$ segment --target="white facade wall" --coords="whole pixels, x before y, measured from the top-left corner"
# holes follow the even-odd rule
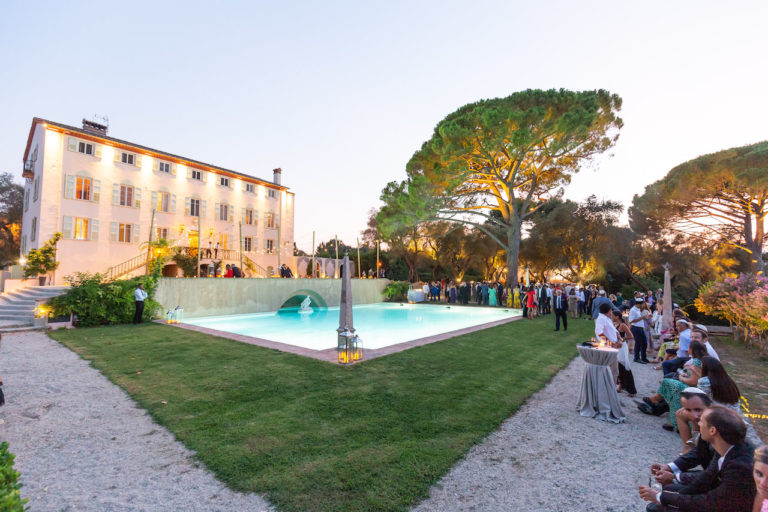
[[[38,150],[33,179],[25,179],[25,196],[29,192],[29,201],[25,205],[22,227],[22,254],[41,246],[58,230],[66,235],[57,245],[57,259],[61,262],[56,274],[56,284],[62,283],[64,276],[80,271],[104,272],[110,267],[140,255],[140,244],[149,239],[152,210],[161,193],[167,193],[169,211],[155,213],[154,227],[167,228],[169,239],[176,241],[176,245],[187,246],[189,230],[196,230],[197,219],[189,214],[189,198],[200,200],[201,249],[206,250],[209,240],[214,247],[222,234],[227,235],[227,249],[239,250],[239,222],[243,220],[242,237],[252,237],[252,251],[243,253],[264,268],[278,266],[277,245],[279,224],[281,247],[280,262],[293,266],[294,214],[294,194],[280,188],[274,188],[260,180],[251,181],[229,176],[229,187],[219,185],[220,175],[210,168],[202,171],[203,182],[191,178],[191,170],[201,170],[199,165],[186,165],[144,150],[116,148],[109,139],[100,139],[96,136],[62,133],[59,127],[37,123],[34,129],[29,153]],[[91,200],[70,198],[78,176],[91,179]],[[76,218],[89,219],[88,240],[73,239]],[[133,186],[134,206],[120,206],[119,185]],[[114,225],[131,224],[132,237],[126,242],[116,240]],[[79,141],[94,144],[94,155],[77,152]],[[229,205],[229,220],[219,220],[217,207],[222,204]],[[242,214],[246,208],[254,210],[254,225],[246,225]],[[122,152],[134,154],[135,165],[120,162]],[[158,170],[158,161],[170,164],[170,174]],[[267,227],[267,213],[275,213],[275,227]],[[273,240],[274,253],[268,254],[266,240]],[[254,193],[245,191],[245,182],[254,183]],[[36,201],[33,196],[35,186],[39,187]],[[33,240],[32,225],[36,231]]]

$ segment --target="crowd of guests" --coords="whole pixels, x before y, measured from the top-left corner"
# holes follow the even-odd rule
[[[662,373],[656,394],[638,401],[638,408],[644,413],[664,417],[663,429],[679,433],[681,445],[679,456],[669,463],[653,463],[650,468],[649,486],[639,486],[640,497],[649,502],[646,510],[717,511],[768,512],[768,451],[740,407],[741,394],[737,385],[729,375],[709,339],[707,327],[692,322],[685,312],[673,305],[671,328],[663,329],[663,295],[636,292],[626,305],[618,304],[611,297],[602,302],[598,290],[598,317],[595,324],[596,335],[609,341],[619,349],[618,391],[634,396],[636,392],[628,350],[633,347],[634,363],[659,363],[654,368]],[[649,361],[645,356],[652,353],[655,359]]]

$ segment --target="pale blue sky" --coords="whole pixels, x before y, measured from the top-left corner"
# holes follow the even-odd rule
[[[404,165],[444,116],[469,102],[531,88],[607,89],[622,96],[625,126],[611,158],[604,157],[576,177],[565,194],[578,200],[592,193],[629,204],[633,195],[677,164],[701,154],[768,138],[768,29],[768,2],[616,2],[413,1],[409,2],[102,2],[48,2],[3,0],[0,4],[0,170],[21,174],[21,160],[31,119],[36,116],[74,125],[96,113],[110,117],[110,135],[269,179],[273,167],[283,168],[283,182],[296,193],[296,238],[300,247],[309,250],[314,229],[320,242],[336,235],[353,244],[386,182],[404,177]]]

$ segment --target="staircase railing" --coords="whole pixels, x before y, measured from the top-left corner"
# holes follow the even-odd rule
[[[130,259],[108,268],[104,274],[105,281],[113,281],[127,274],[147,265],[147,253],[142,253]],[[241,255],[240,251],[229,249],[210,250],[210,256],[208,248],[200,248],[200,261],[207,259],[212,260],[218,260],[239,261]],[[246,266],[256,275],[253,277],[270,277],[268,270],[258,264],[243,252],[242,257],[244,262],[248,262]],[[197,247],[181,246],[174,246],[172,250],[178,250],[183,254],[190,256],[197,257]]]
[[[108,281],[114,281],[120,277],[147,265],[147,253],[142,253],[128,260],[108,268],[104,274],[105,280]]]

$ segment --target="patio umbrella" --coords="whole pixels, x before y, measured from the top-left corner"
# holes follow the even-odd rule
[[[662,329],[665,330],[672,327],[672,312],[673,306],[671,286],[670,269],[669,262],[665,264],[663,299],[663,306]]]
[[[353,319],[351,281],[349,269],[350,267],[348,253],[345,253],[342,272],[342,284],[340,302],[340,312],[338,334],[346,331],[355,332],[353,325]]]

